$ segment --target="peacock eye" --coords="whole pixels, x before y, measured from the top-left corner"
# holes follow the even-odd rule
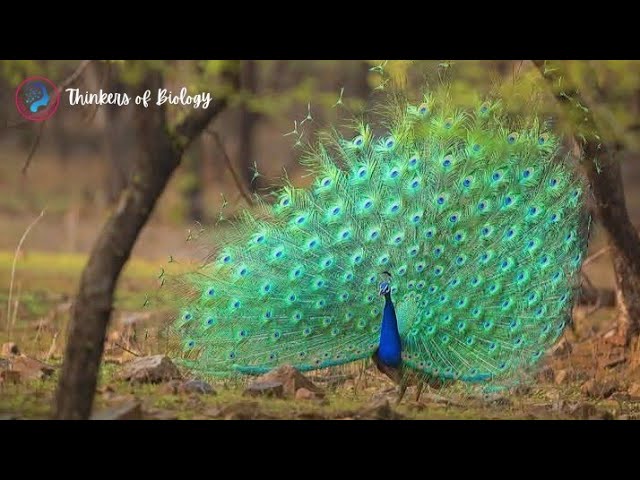
[[[514,144],[517,140],[519,136],[518,133],[514,132],[507,136],[507,142],[510,144]]]
[[[543,145],[548,141],[549,135],[545,133],[545,134],[540,135],[538,139],[538,143],[539,145]]]
[[[418,113],[423,116],[427,114],[429,110],[428,107],[428,106],[425,102],[418,107]]]
[[[364,143],[364,138],[361,134],[353,139],[353,145],[357,147],[361,147]]]
[[[393,148],[395,145],[395,140],[392,136],[385,141],[385,147],[389,149]]]

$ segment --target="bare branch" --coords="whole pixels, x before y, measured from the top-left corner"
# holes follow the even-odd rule
[[[77,80],[91,62],[93,60],[83,60],[73,73],[62,82],[59,85],[60,93],[70,85]],[[46,120],[43,120],[40,124],[36,138],[33,144],[22,168],[22,174],[25,175],[39,145]],[[31,123],[27,120],[24,120],[13,125],[7,125],[6,128],[15,128]]]
[[[79,65],[74,72],[59,84],[58,83],[58,87],[61,92],[75,82],[93,60],[83,60]],[[8,129],[13,128],[18,128],[33,123],[27,120],[23,120],[11,125],[7,124],[4,128]]]
[[[223,144],[220,138],[218,133],[212,130],[205,130],[205,133],[209,134],[215,141],[219,149],[222,154],[222,157],[228,170],[229,170],[231,174],[235,184],[242,197],[249,205],[253,205],[253,202],[249,194],[246,190],[243,183],[240,179],[231,162],[227,154]]]
[[[27,171],[32,159],[34,156],[39,145],[43,132],[45,124],[45,121],[40,123],[38,131],[35,139],[32,145],[29,153],[22,168],[22,175],[26,175]]]

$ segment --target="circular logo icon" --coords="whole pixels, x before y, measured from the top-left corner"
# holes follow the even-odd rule
[[[17,110],[26,120],[37,122],[43,121],[49,118],[54,114],[58,107],[60,102],[60,92],[54,83],[45,77],[35,76],[26,79],[17,87],[15,99]]]

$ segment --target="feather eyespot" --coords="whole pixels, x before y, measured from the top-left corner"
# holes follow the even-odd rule
[[[513,132],[507,136],[507,142],[510,144],[515,144],[519,137],[519,135],[517,132]]]
[[[427,114],[429,111],[428,104],[424,103],[418,107],[418,113],[423,116]]]
[[[364,144],[364,137],[361,135],[357,135],[353,140],[353,145],[356,147],[362,147]]]

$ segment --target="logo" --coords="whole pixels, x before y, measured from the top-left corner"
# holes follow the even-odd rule
[[[26,119],[30,121],[39,122],[43,121],[49,118],[54,114],[58,107],[60,102],[60,93],[55,84],[45,77],[34,76],[26,79],[17,87],[15,100],[18,112]]]

